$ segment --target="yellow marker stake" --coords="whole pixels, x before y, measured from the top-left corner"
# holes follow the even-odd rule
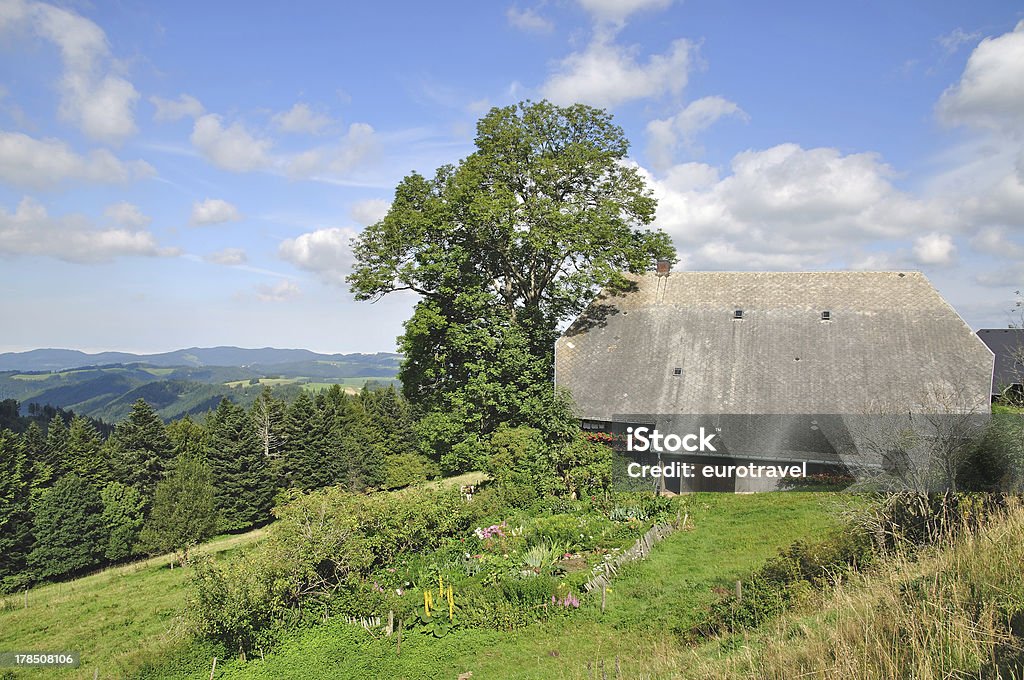
[[[429,602],[429,592],[424,590],[424,604],[425,612],[426,616],[430,617]]]
[[[449,612],[449,616],[451,622],[453,619],[453,599],[452,586],[449,585],[448,590]]]
[[[439,575],[439,598],[443,598],[443,584],[442,577],[443,576]]]

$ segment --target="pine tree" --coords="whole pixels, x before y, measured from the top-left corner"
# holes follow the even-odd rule
[[[343,411],[335,418],[331,432],[329,449],[332,472],[335,476],[335,482],[353,491],[360,491],[370,488],[382,488],[385,481],[385,470],[384,449],[379,432],[374,425],[372,418],[359,399],[348,399],[345,404]]]
[[[94,486],[97,491],[102,488],[109,477],[109,466],[107,461],[101,453],[102,442],[96,428],[89,419],[76,415],[72,420],[69,428],[65,450],[65,459],[68,471],[76,474]]]
[[[109,453],[112,475],[115,480],[134,488],[147,499],[151,499],[157,483],[162,477],[172,458],[172,445],[161,419],[145,400],[140,398],[134,404],[128,417],[117,426],[109,441]]]
[[[107,538],[102,517],[103,506],[98,492],[94,486],[72,472],[60,478],[53,487],[42,492],[33,504],[33,533],[36,540],[35,546],[28,557],[28,562],[37,578],[45,579],[79,572],[101,564],[107,544]]]
[[[214,480],[216,507],[223,529],[228,531],[247,528],[268,521],[273,495],[273,489],[266,460],[263,456],[261,445],[254,432],[248,415],[244,409],[225,398],[207,418],[207,445],[205,458],[211,468]]]
[[[18,437],[10,430],[0,430],[0,583],[24,571],[28,552],[31,546],[31,518],[29,502],[30,496],[30,467],[26,459],[24,449]]]
[[[199,457],[187,453],[176,459],[167,477],[157,485],[152,511],[142,531],[140,538],[140,548],[150,553],[176,552],[183,566],[187,561],[189,550],[211,536],[217,524],[214,489],[210,467]]]

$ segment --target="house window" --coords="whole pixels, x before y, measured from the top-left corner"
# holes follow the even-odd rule
[[[673,370],[673,375],[676,376],[681,376],[682,374],[682,368],[680,367],[675,367]]]
[[[736,309],[734,312],[733,318],[737,320],[745,318],[744,317],[744,311],[741,309]]]
[[[821,320],[824,321],[831,321],[831,312],[827,310],[821,312]]]

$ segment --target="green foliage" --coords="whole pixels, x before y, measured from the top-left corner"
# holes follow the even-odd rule
[[[140,398],[134,403],[128,418],[118,424],[108,442],[110,465],[113,479],[134,488],[146,499],[151,498],[158,481],[164,474],[171,460],[173,445],[168,437],[161,419],[145,400]]]
[[[151,553],[177,552],[183,563],[187,561],[189,550],[211,536],[217,524],[214,487],[210,467],[199,458],[184,453],[176,459],[170,472],[157,486],[152,509],[139,537],[140,550]]]
[[[573,498],[581,497],[604,492],[611,487],[613,454],[607,446],[587,441],[580,432],[570,441],[560,446],[553,447],[550,454],[551,465],[555,474],[561,482],[562,486],[561,492]]]
[[[21,442],[10,430],[2,429],[0,433],[0,591],[4,590],[3,581],[25,570],[27,554],[31,546],[31,516],[29,508],[31,484],[31,469]]]
[[[421,454],[413,452],[388,455],[384,464],[384,478],[383,489],[396,489],[437,477],[440,471],[436,463]]]
[[[81,416],[75,416],[70,423],[64,453],[64,457],[68,470],[78,475],[95,486],[98,491],[109,477],[109,465],[101,453],[101,447],[102,441],[93,423],[88,419]]]
[[[100,493],[103,508],[102,517],[108,537],[107,546],[104,555],[110,561],[121,561],[136,554],[135,546],[143,524],[146,500],[136,488],[117,482],[110,482]]]
[[[501,425],[545,427],[552,402],[553,346],[559,323],[581,311],[601,288],[624,289],[628,283],[622,272],[642,272],[660,258],[675,258],[666,233],[641,229],[653,220],[656,204],[637,169],[624,163],[629,142],[607,112],[581,105],[562,108],[545,101],[493,109],[477,124],[476,151],[456,166],[443,166],[431,180],[415,173],[401,180],[387,216],[364,230],[353,245],[357,263],[348,280],[357,299],[374,299],[398,290],[415,290],[421,297],[399,343],[405,357],[400,374],[406,398],[425,413],[442,413],[445,417],[427,423],[424,442],[446,471],[465,471],[467,451],[451,452],[456,445],[489,435]]]
[[[102,515],[103,505],[97,489],[74,473],[61,478],[53,487],[42,492],[32,503],[33,521],[33,531],[36,541],[35,546],[28,557],[29,565],[38,578],[45,579],[83,571],[101,564],[108,541]]]
[[[211,468],[216,491],[215,504],[222,530],[229,531],[247,528],[268,521],[273,489],[266,459],[263,457],[262,448],[245,410],[225,398],[207,418],[206,459]]]

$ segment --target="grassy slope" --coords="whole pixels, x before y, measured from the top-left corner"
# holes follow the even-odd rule
[[[102,669],[99,677],[121,677],[143,659],[164,654],[184,639],[181,617],[187,585],[185,570],[169,568],[170,557],[164,556],[105,570],[70,582],[41,586],[29,591],[26,608],[21,594],[0,599],[0,651],[79,651],[83,665],[78,671],[33,669],[21,671],[15,677],[92,678],[94,668]],[[200,548],[201,552],[221,554],[253,543],[264,533],[262,529],[243,534],[217,538]]]
[[[476,678],[588,678],[587,664],[605,664],[609,677],[613,677],[616,656],[626,677],[652,673],[676,675],[680,656],[669,649],[676,645],[672,630],[683,630],[714,596],[713,587],[728,587],[791,541],[823,534],[835,523],[837,498],[831,495],[786,493],[753,495],[701,494],[681,499],[690,515],[692,530],[674,534],[658,545],[648,560],[624,568],[609,594],[607,612],[602,616],[597,599],[586,599],[583,608],[570,618],[554,620],[513,633],[474,630],[458,632],[438,641],[415,632],[404,637],[401,657],[395,654],[394,639],[376,639],[357,628],[336,621],[296,633],[270,657],[245,663],[232,661],[218,665],[218,678],[352,678],[375,677],[409,678],[432,677],[451,678],[470,670]],[[193,660],[193,671],[209,667],[210,658]],[[656,668],[651,666],[651,658],[660,658]]]

